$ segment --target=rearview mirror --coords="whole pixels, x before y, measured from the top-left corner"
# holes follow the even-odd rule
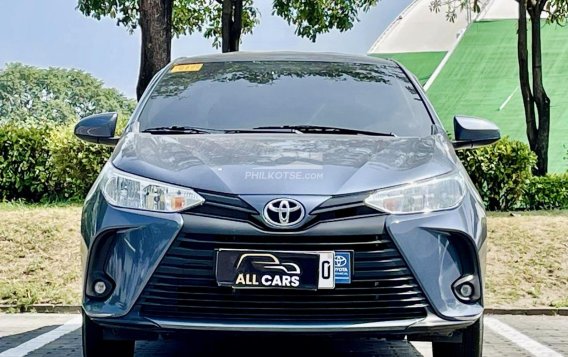
[[[74,134],[79,138],[85,141],[99,144],[110,145],[117,145],[119,138],[114,136],[115,132],[118,114],[115,112],[110,112],[108,113],[104,113],[92,115],[81,119],[76,125],[74,129]]]
[[[499,140],[501,136],[499,128],[494,123],[480,118],[456,116],[454,118],[454,127],[455,139],[452,143],[455,149],[466,149],[475,148],[491,144]]]

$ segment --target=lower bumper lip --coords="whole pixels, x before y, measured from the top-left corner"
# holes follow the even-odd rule
[[[454,330],[464,328],[472,324],[480,318],[481,314],[456,321],[451,321],[440,318],[429,310],[427,317],[422,319],[413,319],[357,323],[273,323],[269,324],[265,323],[223,323],[182,321],[173,319],[145,318],[150,322],[163,329],[184,330],[234,331],[237,332],[314,332],[321,333],[344,332],[392,332],[403,331],[408,332],[426,330]]]

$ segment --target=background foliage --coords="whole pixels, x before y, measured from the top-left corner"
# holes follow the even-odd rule
[[[55,189],[56,195],[58,199],[81,199],[85,197],[92,184],[96,179],[100,171],[110,156],[113,148],[108,146],[90,144],[76,138],[73,134],[73,126],[67,126],[57,130],[53,130],[50,135],[47,150],[50,155],[49,163],[52,170],[50,178],[52,182],[51,186]]]
[[[532,153],[527,145],[519,141],[514,141],[504,137],[496,144],[474,150],[467,150],[459,151],[458,155],[483,199],[487,208],[491,210],[507,210],[515,208],[519,203],[532,175],[531,170],[536,162],[536,156]]]
[[[8,122],[32,122],[61,124],[75,121],[82,117],[97,113],[111,111],[118,111],[126,113],[132,112],[136,102],[127,98],[115,89],[103,87],[103,83],[88,73],[79,70],[55,68],[43,69],[12,62],[0,71],[0,124]]]
[[[47,198],[50,192],[51,172],[49,160],[49,152],[46,148],[48,135],[52,129],[52,125],[40,125],[32,123],[7,123],[0,126],[0,199],[23,199],[33,201],[40,201]]]
[[[134,108],[136,102],[127,98],[115,89],[103,87],[103,83],[91,75],[81,71],[56,68],[43,69],[14,63],[6,66],[0,73],[0,200],[24,200],[34,202],[68,199],[81,199],[85,195],[112,151],[109,147],[90,145],[75,138],[73,134],[73,128],[78,119],[91,114],[109,111],[120,111],[118,128],[123,127],[127,118]]]
[[[530,179],[526,189],[526,192],[521,203],[522,208],[534,210],[539,209],[564,209],[568,208],[568,173],[562,174],[551,174],[541,177],[535,176]]]
[[[289,24],[295,26],[296,35],[315,41],[318,35],[336,29],[341,32],[351,29],[358,18],[359,12],[366,12],[373,6],[377,4],[379,0],[344,0],[340,1],[318,0],[274,0],[272,14],[282,17]],[[195,32],[203,32],[204,37],[212,40],[214,47],[219,48],[221,43],[221,4],[216,0],[174,0],[173,5],[172,33],[176,36],[191,34]],[[139,25],[139,17],[138,0],[78,0],[78,10],[84,14],[99,19],[108,16],[116,20],[118,25],[124,26],[132,33]],[[254,5],[254,0],[244,0],[242,16],[243,34],[251,33],[256,25],[260,23],[260,13]]]

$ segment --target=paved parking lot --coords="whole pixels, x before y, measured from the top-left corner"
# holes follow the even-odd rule
[[[426,342],[388,341],[373,339],[363,339],[355,341],[322,338],[264,338],[260,341],[250,338],[226,338],[214,341],[167,341],[139,342],[136,346],[136,356],[176,356],[180,355],[207,356],[228,355],[237,352],[252,356],[280,355],[285,356],[313,354],[320,356],[338,355],[357,356],[431,356],[431,344]],[[80,315],[44,314],[0,314],[0,357],[39,356],[81,356]],[[568,317],[554,316],[504,316],[486,316],[484,356],[545,356],[552,357],[568,355]]]

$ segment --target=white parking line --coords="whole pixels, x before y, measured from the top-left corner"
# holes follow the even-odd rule
[[[563,356],[548,347],[543,345],[518,331],[510,326],[492,317],[484,317],[484,325],[491,330],[514,343],[525,350],[534,355],[540,357],[561,357]]]
[[[82,316],[76,316],[53,330],[38,336],[18,346],[0,353],[0,357],[22,357],[33,351],[38,349],[79,328],[82,323]]]
[[[411,343],[418,352],[419,353],[424,357],[432,357],[432,343],[430,342],[420,342],[412,341]]]

